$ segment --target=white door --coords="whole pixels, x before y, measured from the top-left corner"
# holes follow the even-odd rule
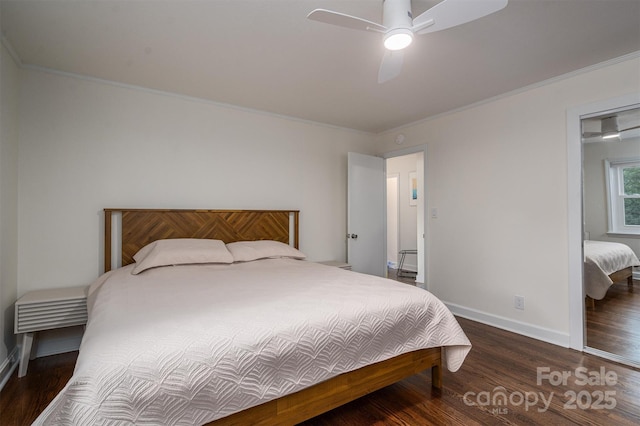
[[[385,201],[384,192],[385,184],[384,162],[382,158],[355,153],[348,153],[348,193],[347,250],[348,262],[354,271],[380,276],[386,276],[385,243],[385,230],[384,226],[385,214]]]

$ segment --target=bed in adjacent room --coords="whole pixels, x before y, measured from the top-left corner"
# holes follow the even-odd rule
[[[432,369],[432,386],[441,387],[441,367],[457,371],[471,346],[451,312],[429,292],[406,284],[311,262],[297,248],[298,211],[131,210],[105,209],[105,273],[90,286],[88,300],[89,318],[74,373],[68,384],[37,420],[36,424],[98,424],[112,421],[133,424],[291,424],[300,422],[425,369]],[[112,215],[117,214],[122,244],[116,267],[111,268]]]
[[[591,303],[595,300],[600,300],[604,298],[610,286],[617,282],[626,282],[631,290],[633,283],[633,267],[640,266],[640,262],[637,256],[629,246],[619,243],[589,240],[584,240],[584,283],[585,293],[588,299]]]

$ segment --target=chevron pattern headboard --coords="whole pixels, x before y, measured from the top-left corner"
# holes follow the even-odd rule
[[[299,210],[204,210],[172,209],[131,209],[105,208],[105,223],[104,250],[105,272],[111,270],[113,250],[113,217],[119,215],[121,247],[121,265],[124,266],[133,262],[133,255],[145,245],[158,239],[181,238],[197,238],[220,239],[226,243],[249,240],[277,240],[299,248],[298,228]]]

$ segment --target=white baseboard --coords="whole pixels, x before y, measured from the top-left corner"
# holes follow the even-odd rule
[[[417,265],[411,264],[405,262],[402,269],[406,271],[417,272]],[[398,264],[390,261],[387,262],[387,267],[393,269],[398,269]]]
[[[79,326],[56,330],[50,330],[38,333],[34,341],[34,345],[36,345],[36,357],[41,357],[75,351],[79,349],[85,327]],[[0,390],[1,390],[19,365],[20,354],[21,346],[16,346],[7,357],[0,365]]]
[[[568,333],[564,333],[511,319],[450,303],[444,302],[453,314],[468,319],[522,335],[556,345],[568,348],[570,343],[570,337]]]
[[[403,270],[414,272],[417,272],[417,265],[408,263],[405,262],[403,266]]]
[[[16,346],[4,361],[0,365],[0,389],[1,391],[11,376],[18,366],[19,362],[19,347]]]

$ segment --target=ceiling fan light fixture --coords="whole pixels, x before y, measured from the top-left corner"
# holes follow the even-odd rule
[[[503,9],[507,4],[509,0],[440,0],[434,5],[414,18],[411,6],[412,0],[382,0],[382,24],[358,17],[335,11],[324,9],[316,9],[307,14],[308,19],[349,29],[374,32],[383,34],[384,45],[386,49],[378,73],[378,83],[383,83],[398,76],[402,68],[404,49],[412,43],[414,34],[420,35],[443,30],[470,22]]]
[[[602,135],[602,139],[604,140],[608,140],[618,138],[619,140],[620,136],[620,133],[614,132],[616,133],[607,133]]]
[[[394,51],[397,50],[401,50],[407,47],[412,43],[413,37],[413,33],[411,30],[404,28],[401,28],[392,30],[385,34],[384,41],[384,45],[386,49]]]

